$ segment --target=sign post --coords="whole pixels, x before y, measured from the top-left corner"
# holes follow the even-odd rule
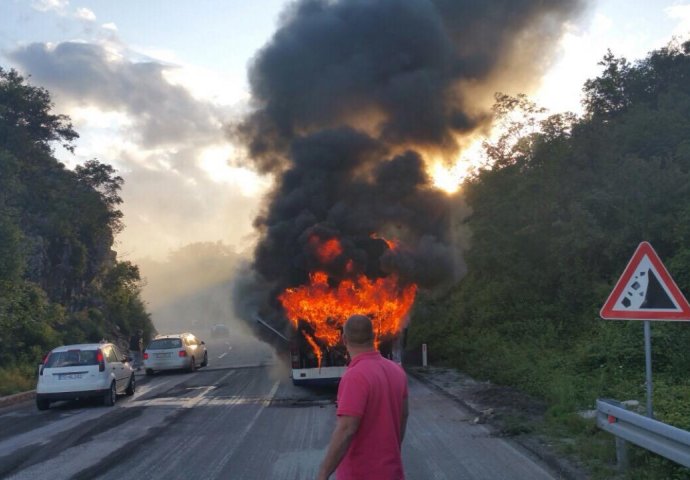
[[[649,418],[653,418],[653,394],[652,371],[651,346],[651,325],[649,320],[644,320],[644,327],[645,351],[646,388],[646,413]]]
[[[600,312],[601,318],[611,320],[644,320],[645,361],[647,396],[647,416],[653,418],[652,397],[653,392],[651,356],[651,321],[690,321],[690,305],[675,283],[649,242],[641,242]]]

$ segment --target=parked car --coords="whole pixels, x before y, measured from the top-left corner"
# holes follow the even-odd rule
[[[84,344],[61,346],[54,349],[47,355],[39,369],[36,391],[36,405],[39,410],[47,410],[53,401],[93,397],[101,397],[106,406],[114,406],[118,394],[134,395],[136,385],[134,371],[127,357],[121,354],[116,345],[109,343]]]
[[[191,372],[195,371],[197,366],[204,367],[208,365],[208,354],[206,348],[205,342],[200,340],[191,333],[181,333],[183,334],[165,335],[160,335],[150,342],[144,351],[143,358],[144,367],[147,375],[153,375],[155,371],[177,369],[185,369]]]
[[[224,338],[229,337],[230,333],[229,329],[226,325],[222,324],[217,324],[212,327],[211,331],[211,335],[215,338]]]

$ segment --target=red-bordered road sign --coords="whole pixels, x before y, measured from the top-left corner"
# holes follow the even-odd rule
[[[690,320],[690,305],[677,286],[651,245],[647,242],[641,242],[601,310],[600,315],[602,319],[645,320],[665,320],[686,321]]]

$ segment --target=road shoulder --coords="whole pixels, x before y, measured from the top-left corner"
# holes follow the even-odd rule
[[[5,396],[0,396],[0,409],[8,407],[21,403],[30,401],[35,398],[35,390],[31,390],[29,391],[21,392],[16,394]]]
[[[547,438],[535,432],[533,426],[543,423],[546,405],[513,388],[495,385],[490,382],[480,382],[452,368],[438,367],[406,367],[407,372],[423,383],[453,400],[474,415],[472,422],[486,424],[494,435],[508,438],[535,456],[560,477],[567,480],[586,480],[591,476],[574,459],[564,458],[555,451]]]

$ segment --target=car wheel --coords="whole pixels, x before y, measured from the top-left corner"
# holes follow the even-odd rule
[[[115,405],[117,392],[116,391],[116,386],[115,382],[112,382],[110,389],[107,393],[104,394],[103,400],[103,404],[106,406],[111,406]]]
[[[150,376],[154,375],[154,370],[152,369],[146,369],[146,375]]]
[[[125,392],[127,396],[131,396],[134,395],[136,387],[135,376],[133,372],[132,374],[128,386]]]
[[[206,351],[204,354],[204,359],[202,363],[201,362],[201,367],[206,367],[208,364],[208,356]]]
[[[196,369],[196,365],[194,357],[191,357],[190,365],[188,369],[189,372],[191,373],[195,371]]]
[[[36,403],[37,409],[42,411],[47,410],[49,409],[50,405],[50,401],[46,399],[38,398],[36,398]]]

